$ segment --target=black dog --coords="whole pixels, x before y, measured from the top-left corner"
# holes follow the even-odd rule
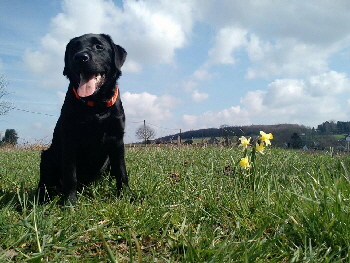
[[[64,74],[70,82],[60,116],[55,127],[51,147],[41,153],[40,178],[38,186],[39,203],[42,203],[55,195],[62,194],[66,204],[74,204],[76,200],[77,189],[99,178],[103,172],[109,169],[112,176],[116,178],[117,192],[119,196],[123,186],[129,188],[124,156],[124,144],[123,140],[125,120],[124,112],[116,80],[121,76],[121,68],[125,60],[127,53],[121,46],[114,44],[110,36],[103,34],[87,34],[73,39],[66,45],[65,60]]]

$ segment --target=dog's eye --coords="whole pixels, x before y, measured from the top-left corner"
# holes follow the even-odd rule
[[[95,47],[97,50],[102,50],[105,48],[100,44],[96,44]]]

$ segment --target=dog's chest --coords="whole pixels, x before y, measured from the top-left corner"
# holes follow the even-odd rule
[[[105,114],[103,115],[99,114],[97,115],[91,116],[79,121],[77,120],[74,126],[77,133],[77,137],[79,141],[82,141],[82,143],[86,143],[87,141],[93,143],[102,143],[106,141],[111,138],[118,138],[124,135],[124,127],[123,123],[121,119],[111,114]]]

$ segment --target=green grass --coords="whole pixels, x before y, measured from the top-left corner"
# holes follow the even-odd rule
[[[348,134],[338,134],[331,136],[336,140],[340,140],[344,139],[347,135]]]
[[[79,202],[73,209],[61,207],[55,202],[42,206],[35,206],[34,193],[39,174],[40,153],[36,151],[0,151],[0,262],[349,262],[350,226],[350,155],[335,156],[325,153],[313,153],[269,148],[264,155],[257,155],[254,173],[235,166],[242,156],[242,150],[238,148],[169,148],[157,148],[127,149],[127,164],[132,189],[141,197],[139,201],[131,204],[127,198],[115,198],[114,183],[104,180],[91,186],[79,195]]]

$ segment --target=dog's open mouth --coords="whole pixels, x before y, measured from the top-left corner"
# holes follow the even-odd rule
[[[86,97],[91,95],[98,91],[101,86],[103,85],[105,79],[105,75],[101,73],[91,74],[84,73],[80,73],[80,83],[78,89],[77,87],[77,92],[80,97]]]

